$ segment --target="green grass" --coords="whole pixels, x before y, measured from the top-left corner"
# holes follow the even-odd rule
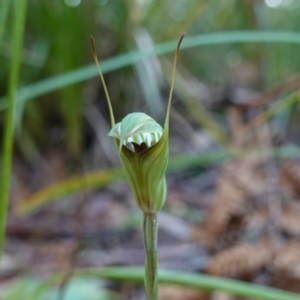
[[[16,206],[14,212],[17,215],[25,215],[52,201],[59,200],[64,196],[74,193],[86,188],[90,190],[102,187],[111,182],[124,178],[124,171],[120,168],[116,168],[87,173],[83,175],[75,176],[46,187],[36,192]],[[257,151],[239,151],[221,150],[199,155],[182,155],[170,158],[170,159],[167,171],[171,171],[178,170],[194,166],[205,166],[218,164],[243,157],[252,156],[275,158],[299,158],[300,154],[300,148],[293,146],[285,146],[280,148],[276,148]]]
[[[3,146],[3,151],[2,153],[3,157],[0,193],[0,256],[2,254],[5,238],[5,233],[7,214],[11,176],[11,169],[13,153],[13,147],[14,115],[16,99],[16,91],[18,84],[23,36],[27,1],[25,0],[19,0],[14,2],[13,27],[13,39],[12,48],[13,50],[10,67],[10,73],[8,87],[8,108],[6,112],[5,126]]]
[[[2,0],[0,4],[0,44],[1,46],[3,36],[5,29],[7,18],[9,10],[9,7],[12,1],[10,0]]]
[[[262,300],[299,300],[299,294],[284,291],[277,289],[230,279],[211,276],[180,271],[163,270],[159,270],[159,280],[160,284],[167,283],[209,292],[218,291],[223,291],[232,295]],[[141,284],[143,281],[144,272],[143,268],[112,267],[99,268],[76,270],[75,275],[76,278],[97,278],[106,279],[111,281],[124,282],[129,282]],[[36,288],[34,290],[26,300],[40,300],[43,295],[54,285],[58,284],[65,274],[57,274],[43,282]]]
[[[227,292],[233,295],[254,298],[252,299],[271,300],[299,300],[299,295],[271,288],[229,279],[222,278],[179,271],[159,270],[159,282],[162,283],[174,284],[207,291],[222,291]],[[143,278],[143,270],[138,268],[112,267],[111,268],[107,268],[87,270],[78,270],[76,274],[83,276],[98,276],[101,278],[117,281],[142,282]]]
[[[222,44],[243,43],[276,43],[300,45],[300,34],[294,32],[256,31],[238,31],[234,32],[225,32],[204,34],[193,36],[186,36],[181,46],[181,50],[202,46],[210,46]],[[56,90],[78,83],[82,82],[94,77],[98,76],[97,68],[92,64],[73,71],[49,78],[24,87],[20,88],[18,92],[18,102],[26,102],[26,101]],[[172,52],[176,46],[178,39],[156,45],[153,49],[141,51],[134,51],[105,60],[101,64],[101,69],[103,73],[111,72],[135,63],[143,59],[153,56],[160,56]],[[7,100],[5,96],[0,99],[0,110],[7,108]]]

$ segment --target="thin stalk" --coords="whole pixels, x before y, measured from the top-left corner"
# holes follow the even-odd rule
[[[18,83],[23,36],[24,27],[26,11],[27,0],[19,0],[14,2],[14,11],[13,34],[12,50],[13,50],[10,67],[10,71],[8,87],[8,108],[6,116],[3,146],[3,155],[2,172],[0,194],[0,257],[3,249],[5,238],[5,233],[9,192],[11,172],[13,145],[14,110],[15,108],[16,91]]]
[[[146,257],[145,260],[145,278],[144,278],[147,296],[148,300],[158,300],[158,280],[157,257],[157,241],[158,231],[157,214],[152,214],[144,213],[144,221],[143,225],[144,237],[144,244]]]

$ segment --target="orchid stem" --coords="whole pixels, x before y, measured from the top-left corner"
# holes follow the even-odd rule
[[[143,225],[144,235],[144,244],[146,257],[145,260],[145,284],[147,296],[147,300],[158,300],[158,280],[157,257],[157,242],[158,232],[157,213],[150,214],[148,213],[144,213],[144,221]]]

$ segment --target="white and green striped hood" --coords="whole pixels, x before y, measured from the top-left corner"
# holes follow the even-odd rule
[[[148,149],[159,141],[163,134],[163,128],[151,117],[144,113],[131,113],[125,117],[122,121],[118,123],[113,127],[109,133],[109,136],[116,138],[118,138],[120,142],[119,147],[119,153],[121,150],[122,146],[127,146],[125,147],[134,152],[135,151],[132,143],[139,145],[145,143]]]

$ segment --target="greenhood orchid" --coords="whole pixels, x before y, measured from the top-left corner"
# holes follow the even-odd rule
[[[129,114],[120,122],[115,124],[112,106],[98,61],[94,45],[92,40],[92,45],[93,53],[104,88],[108,104],[110,115],[112,128],[108,135],[113,137],[128,181],[131,187],[138,205],[144,213],[157,213],[163,206],[165,202],[167,189],[165,175],[169,154],[168,144],[169,130],[169,120],[171,103],[178,52],[180,45],[184,35],[182,35],[178,43],[173,66],[172,80],[164,128],[153,119],[145,113],[137,112]]]
[[[145,285],[148,300],[158,300],[158,280],[157,257],[157,235],[158,231],[157,218],[157,213],[164,205],[166,198],[167,188],[165,174],[169,156],[169,123],[171,102],[175,76],[176,64],[180,45],[184,35],[182,35],[178,43],[173,66],[172,80],[164,128],[160,125],[152,118],[145,113],[137,112],[129,114],[120,122],[115,125],[113,110],[109,96],[96,54],[93,39],[91,39],[92,48],[94,57],[104,89],[109,109],[112,128],[108,135],[112,137],[118,150],[120,159],[124,168],[127,179],[135,196],[136,201],[144,216],[143,228],[144,236],[144,243],[146,255],[145,262]]]

